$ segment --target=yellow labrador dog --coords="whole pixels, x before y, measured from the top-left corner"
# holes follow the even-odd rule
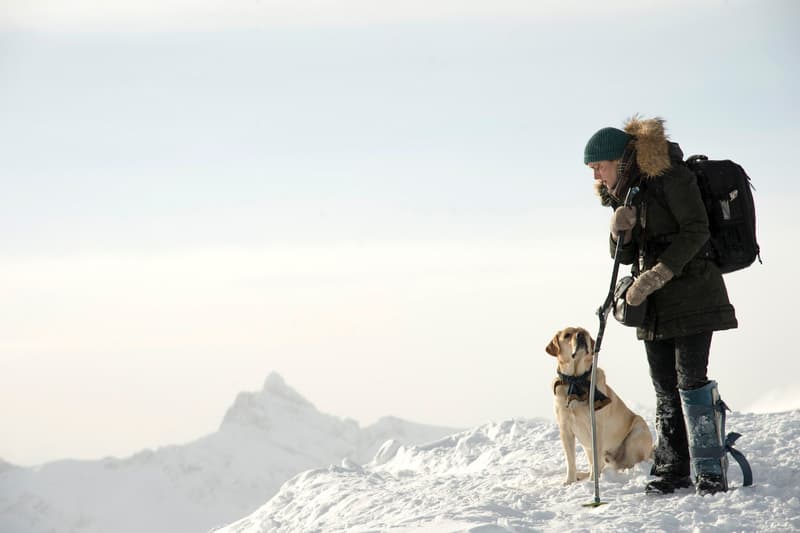
[[[595,341],[584,328],[569,327],[557,332],[546,348],[546,352],[558,359],[558,376],[553,383],[555,411],[567,464],[566,485],[587,478],[603,470],[607,464],[616,470],[627,469],[652,456],[653,440],[649,429],[643,418],[631,411],[606,382],[605,373],[600,367],[596,371],[596,383],[595,400],[598,457],[602,464],[596,469],[593,464],[591,425],[588,398]],[[588,459],[590,472],[577,472],[575,438],[580,442]]]

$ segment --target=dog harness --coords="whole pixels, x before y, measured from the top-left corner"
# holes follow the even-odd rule
[[[587,372],[579,376],[567,375],[557,371],[559,379],[554,382],[553,389],[554,395],[556,392],[556,388],[561,385],[568,385],[567,394],[567,404],[573,401],[588,401],[589,397],[591,370],[591,366]],[[599,388],[595,387],[595,411],[599,410],[611,403],[611,399],[601,392]]]

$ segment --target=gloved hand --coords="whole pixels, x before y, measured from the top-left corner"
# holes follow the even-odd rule
[[[619,240],[619,235],[625,232],[629,232],[636,225],[636,207],[622,206],[616,209],[612,215],[610,223],[610,231],[615,241]],[[632,237],[631,233],[626,233],[623,242],[627,243]]]
[[[651,269],[644,272],[638,277],[628,289],[626,293],[626,302],[632,306],[637,306],[642,304],[649,295],[663,287],[666,283],[672,279],[674,275],[670,269],[660,261]]]

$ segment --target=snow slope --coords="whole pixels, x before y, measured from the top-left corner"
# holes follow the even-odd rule
[[[510,420],[485,425],[423,446],[404,446],[388,442],[368,465],[360,466],[346,460],[339,466],[307,471],[288,481],[274,497],[255,513],[215,533],[264,533],[274,531],[410,531],[439,532],[462,531],[684,531],[715,532],[754,531],[787,532],[800,531],[800,410],[773,414],[730,413],[726,430],[743,433],[736,446],[746,454],[753,468],[755,481],[752,487],[741,487],[741,472],[733,460],[728,472],[734,491],[700,498],[690,488],[668,496],[652,496],[643,494],[650,463],[641,463],[627,472],[606,471],[601,477],[600,496],[607,505],[589,509],[580,505],[594,500],[593,481],[562,486],[565,469],[556,423],[542,420]],[[652,421],[653,413],[644,413]]]
[[[387,439],[398,439],[406,443],[428,442],[454,432],[453,428],[440,428],[415,424],[395,418],[385,418],[366,428],[360,428],[357,422],[322,413],[289,386],[276,374],[270,374],[261,391],[240,393],[227,412],[218,431],[188,444],[144,451],[124,459],[109,458],[97,461],[60,461],[33,468],[19,468],[0,460],[0,533],[134,533],[198,533],[231,522],[251,512],[276,493],[285,481],[300,472],[346,459],[355,463],[367,462]]]

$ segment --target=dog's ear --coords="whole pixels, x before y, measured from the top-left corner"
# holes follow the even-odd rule
[[[556,334],[548,345],[546,346],[545,351],[552,356],[557,357],[559,353],[560,349],[558,338],[558,334]]]

